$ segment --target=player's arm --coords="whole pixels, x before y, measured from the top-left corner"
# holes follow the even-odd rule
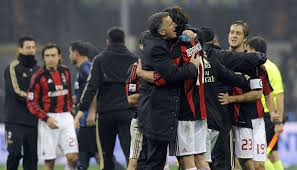
[[[21,85],[20,83],[19,85],[20,80],[19,82],[18,77],[16,73],[15,68],[17,65],[17,61],[14,61],[6,68],[5,73],[5,87],[8,93],[9,92],[11,93],[9,94],[14,94],[15,98],[19,101],[25,104],[26,102],[26,98],[27,94],[26,91],[22,90]]]
[[[241,74],[237,74],[226,67],[222,64],[215,58],[211,58],[210,60],[214,66],[215,71],[219,81],[223,82],[223,83],[233,87],[239,87],[243,89],[245,89],[249,87],[249,83],[247,79],[242,75]]]
[[[197,67],[199,64],[199,60],[198,56],[195,60],[193,56],[190,62],[194,62],[192,63],[186,64],[180,67],[176,66],[178,65],[173,64],[171,59],[169,56],[169,52],[166,46],[167,45],[158,45],[154,47],[153,46],[151,54],[152,58],[152,66],[153,70],[157,72],[169,82],[174,82],[183,80],[195,77],[197,77]]]
[[[100,85],[102,80],[101,75],[100,61],[99,58],[101,56],[97,56],[94,60],[92,65],[90,73],[88,77],[87,83],[85,87],[81,96],[79,107],[79,110],[80,112],[87,111],[90,107],[92,100],[96,93]]]
[[[95,121],[97,108],[97,103],[96,94],[93,98],[88,114],[86,121],[87,125],[87,126],[91,126],[95,125]]]
[[[230,97],[228,93],[219,93],[219,94],[218,98],[222,105],[225,105],[231,103],[238,103],[253,102],[261,98],[262,94],[262,90],[252,90],[248,92],[240,95],[235,95],[231,96]]]
[[[136,72],[137,76],[141,77],[144,80],[151,83],[155,84],[157,86],[162,86],[166,85],[167,82],[166,81],[158,72],[154,71],[149,71],[143,70],[141,64],[141,60],[139,60],[139,64],[137,64],[136,68]]]
[[[140,60],[139,61],[132,64],[129,69],[128,72],[129,75],[126,84],[126,94],[128,103],[133,106],[136,106],[138,103],[140,95],[139,94],[139,87],[140,83],[137,74],[137,69],[141,68],[141,64],[138,64]]]
[[[258,67],[266,62],[267,59],[265,54],[259,53],[250,53],[240,52],[242,53],[236,52],[232,52],[224,50],[213,49],[213,51],[216,55],[222,64],[226,66],[228,68],[234,71],[244,72],[253,68]]]
[[[136,94],[134,94],[127,96],[128,103],[133,106],[136,106],[138,103],[140,96],[139,92],[138,94],[137,92]]]

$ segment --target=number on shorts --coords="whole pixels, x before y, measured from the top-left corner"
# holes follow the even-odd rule
[[[257,144],[257,154],[265,154],[265,145],[263,144]]]
[[[252,140],[250,139],[243,139],[242,142],[243,143],[242,146],[242,150],[252,150],[253,148],[252,144]]]
[[[69,140],[69,145],[70,147],[74,147],[75,145],[75,141],[73,137],[70,137]]]

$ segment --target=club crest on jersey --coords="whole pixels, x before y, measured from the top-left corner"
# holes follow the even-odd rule
[[[33,92],[29,92],[28,94],[28,98],[30,101],[34,100],[34,93]]]
[[[52,79],[48,79],[47,83],[50,83],[48,84],[53,83],[53,80]]]

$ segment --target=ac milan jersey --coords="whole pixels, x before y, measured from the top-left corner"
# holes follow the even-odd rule
[[[247,102],[238,104],[234,104],[235,110],[234,115],[234,119],[235,125],[242,127],[245,127],[252,128],[252,125],[251,120],[253,119],[260,118],[264,116],[264,110],[261,101],[261,99],[256,100],[258,101],[252,102]],[[257,68],[255,72],[250,76],[252,77],[251,81],[256,80],[253,82],[257,82],[257,79],[259,79],[258,84],[259,82],[259,85],[253,88],[254,87],[245,88],[247,89],[234,88],[234,95],[240,95],[249,91],[254,90],[263,89],[263,94],[266,96],[270,94],[273,90],[268,80],[268,75],[263,65],[262,67]],[[251,86],[256,86],[251,84],[253,83],[250,83]]]
[[[72,101],[71,94],[70,74],[69,70],[65,67],[61,67],[54,71],[50,71],[44,68],[37,71],[33,76],[31,80],[27,98],[27,105],[31,113],[38,117],[39,119],[44,120],[48,119],[47,113],[54,113],[71,112]]]

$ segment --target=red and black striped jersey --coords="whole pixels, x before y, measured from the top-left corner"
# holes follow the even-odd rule
[[[35,73],[32,77],[27,95],[27,105],[30,112],[42,120],[46,120],[48,118],[47,113],[54,113],[71,112],[72,102],[71,93],[70,72],[68,68],[61,66],[60,65],[56,71],[50,71],[44,68],[42,68]]]
[[[235,125],[242,127],[245,127],[252,128],[252,124],[251,121],[253,119],[260,118],[264,116],[264,110],[261,101],[261,99],[256,100],[258,101],[252,102],[247,102],[238,104],[234,104],[235,109],[234,116],[234,121]],[[253,85],[252,81],[251,83],[250,81],[250,85],[255,87],[250,87],[246,89],[234,88],[234,92],[233,90],[234,95],[240,95],[249,91],[254,90],[262,89],[265,96],[269,95],[273,90],[272,87],[269,82],[268,75],[264,66],[263,65],[257,69],[260,71],[256,71],[256,75],[251,78],[255,80],[260,78],[259,85]]]
[[[180,99],[180,111],[178,115],[179,120],[203,120],[207,118],[207,113],[205,100],[204,79],[204,67],[203,65],[205,60],[201,54],[202,47],[201,47],[200,43],[194,42],[183,42],[179,40],[174,44],[172,45],[170,53],[173,59],[173,63],[179,66],[189,63],[192,56],[196,56],[201,58],[201,63],[198,70],[199,70],[198,79],[197,78],[185,80],[184,82],[181,82]],[[154,84],[160,86],[165,85],[167,81],[155,71],[154,76]]]

